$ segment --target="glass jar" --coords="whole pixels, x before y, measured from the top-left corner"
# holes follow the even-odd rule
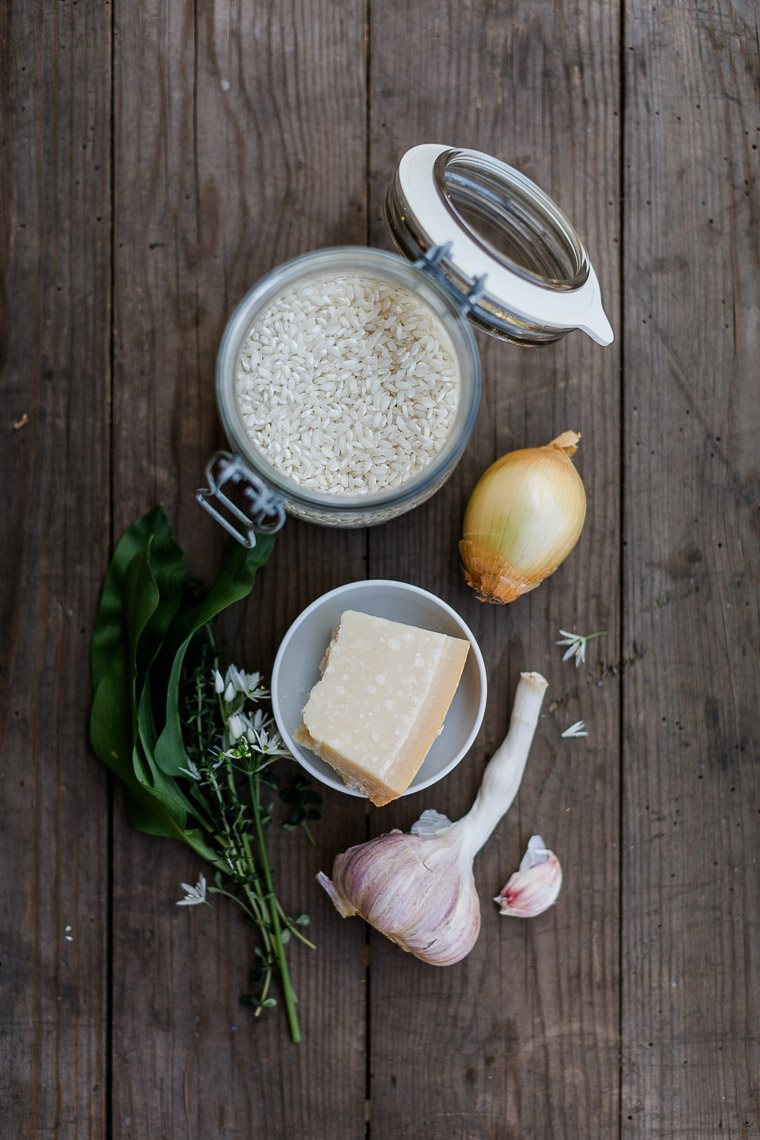
[[[198,501],[243,545],[254,546],[256,532],[280,529],[287,513],[326,526],[358,527],[386,521],[424,502],[444,484],[461,456],[477,417],[481,387],[481,367],[471,323],[497,337],[525,346],[546,344],[580,328],[601,344],[611,343],[612,332],[602,307],[598,282],[583,244],[567,218],[541,189],[515,169],[481,152],[424,144],[404,154],[385,200],[385,216],[394,244],[403,257],[366,247],[343,247],[310,252],[272,270],[242,299],[225,329],[217,360],[217,399],[223,426],[234,453],[219,452],[206,467],[207,487],[198,492]],[[279,471],[256,446],[246,429],[236,396],[236,376],[242,347],[256,320],[275,299],[312,278],[360,274],[408,292],[442,324],[450,339],[459,375],[459,404],[445,440],[428,465],[400,486],[360,495],[309,491]],[[243,510],[223,490],[226,483],[241,485],[247,503]]]

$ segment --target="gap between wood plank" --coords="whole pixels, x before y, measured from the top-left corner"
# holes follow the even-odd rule
[[[115,65],[115,9],[111,1],[108,26],[109,36],[108,56],[109,66],[108,86],[109,100],[109,156],[110,166],[109,189],[109,246],[110,260],[108,310],[109,314],[108,441],[109,463],[109,562],[115,547],[115,457],[114,434],[115,294],[116,228],[115,189],[115,109],[114,85]],[[113,1033],[114,1011],[114,884],[115,850],[114,815],[115,807],[115,776],[109,769],[107,776],[106,880],[107,884],[106,915],[106,956],[105,973],[106,985],[105,1004],[106,1022],[104,1034],[105,1046],[104,1073],[104,1122],[105,1140],[113,1140]]]
[[[618,306],[619,334],[619,452],[620,456],[619,517],[619,587],[619,642],[621,661],[624,655],[625,575],[624,543],[625,529],[625,495],[626,491],[625,468],[625,317],[624,308],[625,286],[625,163],[626,79],[626,0],[621,0],[619,12],[619,123],[618,141],[619,159],[619,209],[618,216],[619,238],[619,297]],[[618,678],[618,792],[619,796],[618,813],[618,1138],[623,1139],[623,1029],[624,1021],[623,998],[623,962],[624,860],[624,694],[625,670],[621,667]]]
[[[371,0],[365,0],[364,10],[365,32],[365,245],[370,246],[371,158]],[[365,1109],[364,1140],[370,1140],[371,1134],[371,965],[372,929],[369,924],[365,924]],[[370,530],[365,528],[365,578],[370,578]],[[371,839],[369,805],[367,804],[365,815],[365,842]]]

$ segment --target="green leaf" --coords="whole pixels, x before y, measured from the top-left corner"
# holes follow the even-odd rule
[[[134,682],[138,671],[137,660],[139,643],[145,629],[158,606],[159,592],[150,564],[150,552],[153,539],[151,535],[144,547],[135,555],[124,576],[124,608],[125,626],[130,674],[130,689],[135,735],[137,728],[137,713]]]
[[[160,504],[127,529],[119,542],[107,571],[99,607],[94,626],[91,650],[91,666],[93,691],[97,690],[122,640],[124,612],[124,577],[135,555],[144,548],[157,529],[163,533],[165,528],[172,531]]]
[[[119,777],[125,788],[130,819],[136,827],[151,834],[182,838],[182,834],[163,805],[152,792],[141,786],[135,775],[132,761],[133,733],[128,666],[124,649],[120,646],[95,694],[90,719],[90,736],[93,749],[101,761]]]
[[[193,806],[174,779],[165,776],[157,766],[153,757],[143,751],[140,747],[136,746],[133,761],[135,772],[139,781],[162,805],[184,836],[187,829],[187,815],[196,815]]]
[[[137,657],[138,671],[147,671],[155,660],[161,648],[165,636],[176,614],[182,594],[185,577],[186,561],[184,553],[177,543],[168,521],[163,517],[158,523],[149,548],[149,564],[158,592],[158,603],[143,633]]]
[[[98,619],[99,636],[93,646],[93,674],[99,677],[91,711],[90,726],[91,741],[96,755],[124,782],[130,819],[139,828],[152,834],[182,838],[186,817],[185,807],[168,788],[156,788],[151,780],[139,778],[143,769],[135,755],[139,719],[135,698],[138,646],[160,605],[159,591],[150,563],[155,537],[159,535],[158,560],[167,560],[173,569],[176,565],[176,547],[168,522],[159,507],[131,528],[120,543],[108,575]],[[148,649],[146,656],[154,656],[161,643]]]
[[[252,589],[256,572],[267,560],[274,544],[274,536],[259,536],[254,550],[247,550],[234,539],[229,539],[223,550],[217,577],[207,597],[193,610],[175,623],[181,630],[181,640],[175,652],[168,683],[165,726],[156,745],[155,758],[159,766],[167,775],[176,776],[187,763],[179,711],[179,684],[186,652],[195,634],[218,614],[232,604],[245,598]]]

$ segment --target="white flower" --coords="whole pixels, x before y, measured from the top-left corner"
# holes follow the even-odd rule
[[[246,729],[246,727],[243,716],[238,714],[233,714],[228,720],[227,725],[231,740],[236,741],[242,736]]]
[[[269,756],[282,756],[286,757],[290,755],[289,751],[285,748],[281,739],[277,732],[268,732],[266,728],[257,729],[253,729],[255,747],[261,752]]]
[[[237,692],[243,691],[242,684],[242,677],[240,672],[235,665],[229,665],[225,674],[225,682],[227,686],[232,685],[233,689]]]
[[[559,631],[563,639],[554,643],[561,646],[569,646],[563,657],[563,662],[574,656],[575,660],[576,668],[583,662],[585,662],[586,654],[586,648],[588,641],[601,636],[606,636],[607,631],[602,631],[588,635],[581,635],[561,629]]]
[[[235,695],[236,691],[235,687],[230,680],[226,685],[223,698],[226,703],[230,703],[233,699]]]
[[[584,731],[585,723],[582,719],[570,726],[561,733],[562,738],[566,738],[571,739],[576,738],[587,737],[588,733]]]
[[[177,901],[175,905],[180,906],[188,906],[206,903],[207,883],[205,876],[200,872],[198,882],[194,887],[187,883],[183,882],[181,884],[182,889],[186,892],[185,897]]]
[[[225,683],[219,671],[215,669],[212,675],[214,682],[215,691],[220,696],[223,692],[225,687]]]
[[[238,671],[239,683],[239,691],[244,694],[248,700],[256,701],[269,696],[268,690],[261,685],[262,676],[259,672],[251,673],[250,674],[243,671]]]

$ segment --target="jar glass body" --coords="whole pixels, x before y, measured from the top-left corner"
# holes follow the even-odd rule
[[[216,384],[218,405],[225,432],[234,451],[281,500],[288,513],[306,520],[330,526],[359,527],[384,522],[412,509],[433,495],[448,479],[461,456],[476,419],[481,393],[481,367],[473,331],[453,297],[431,275],[391,253],[364,247],[339,247],[310,252],[277,267],[254,286],[238,305],[225,330],[217,359]],[[403,485],[378,494],[346,495],[314,492],[304,488],[278,471],[259,451],[245,429],[236,394],[236,376],[241,348],[257,317],[282,293],[317,276],[356,274],[378,278],[388,284],[409,291],[441,321],[452,342],[459,375],[459,404],[448,436],[430,464]]]

